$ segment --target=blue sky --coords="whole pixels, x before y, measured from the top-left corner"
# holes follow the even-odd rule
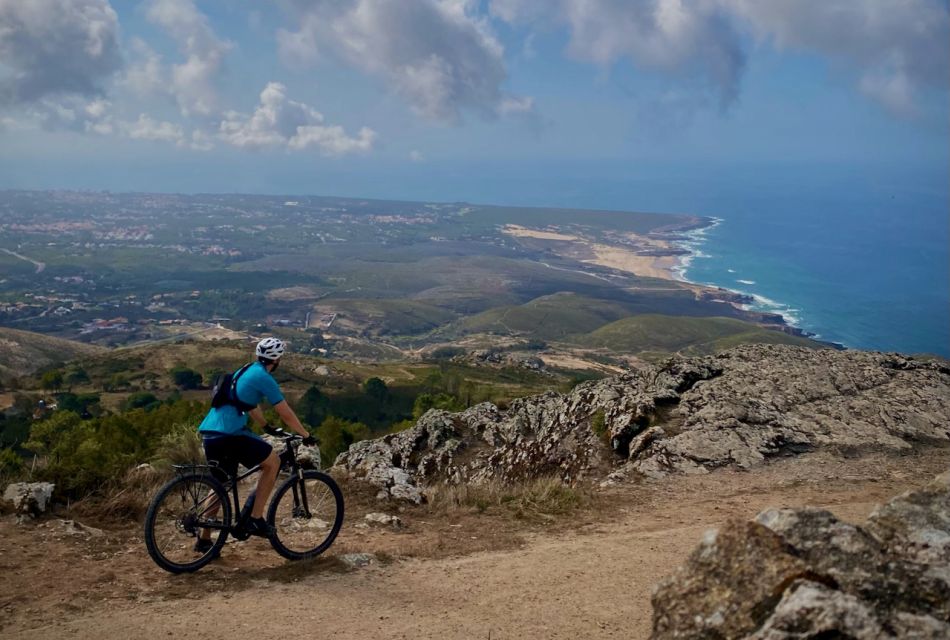
[[[876,176],[888,174],[945,191],[948,166],[950,7],[945,0],[776,0],[766,3],[749,0],[487,0],[316,0],[236,1],[0,0],[0,188],[76,188],[126,190],[340,194],[399,198],[638,208],[637,189],[701,188],[722,179],[736,185],[765,171],[808,181],[829,173]],[[643,199],[662,208],[655,195]]]

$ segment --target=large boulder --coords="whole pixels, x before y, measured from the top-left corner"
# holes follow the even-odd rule
[[[944,474],[927,488],[902,495],[874,512],[864,527],[842,522],[828,511],[817,509],[772,509],[761,512],[754,522],[729,522],[717,532],[709,533],[682,568],[657,586],[653,595],[653,640],[679,638],[751,638],[765,640],[836,637],[863,640],[890,638],[950,638],[950,560],[945,553],[950,536],[950,474]]]
[[[51,502],[52,495],[55,487],[52,483],[43,482],[35,483],[12,483],[7,486],[3,496],[4,500],[12,505],[14,510],[19,516],[34,517],[45,513]]]

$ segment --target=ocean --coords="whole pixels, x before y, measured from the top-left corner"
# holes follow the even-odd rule
[[[680,270],[683,278],[692,282],[714,285],[755,296],[754,309],[781,313],[788,322],[823,339],[852,348],[913,353],[934,353],[950,358],[950,213],[946,188],[907,188],[905,183],[884,181],[864,182],[847,188],[798,189],[793,185],[771,185],[764,189],[718,192],[704,201],[693,202],[689,212],[714,217],[714,225],[691,234],[684,244],[695,253]]]

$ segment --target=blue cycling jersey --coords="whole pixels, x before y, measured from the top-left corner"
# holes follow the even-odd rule
[[[278,384],[261,363],[257,362],[253,364],[239,377],[235,387],[236,395],[241,402],[255,406],[265,399],[273,406],[284,400]],[[235,406],[228,405],[217,408],[212,408],[200,425],[198,430],[203,434],[243,435],[250,433],[246,426],[248,418],[246,414],[241,414]]]

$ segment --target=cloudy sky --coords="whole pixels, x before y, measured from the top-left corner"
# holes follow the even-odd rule
[[[383,197],[606,206],[624,205],[603,192],[612,184],[741,179],[743,172],[770,170],[783,175],[816,175],[829,172],[896,171],[946,182],[950,70],[950,2],[944,0],[277,0],[0,0],[0,187],[339,194]]]

